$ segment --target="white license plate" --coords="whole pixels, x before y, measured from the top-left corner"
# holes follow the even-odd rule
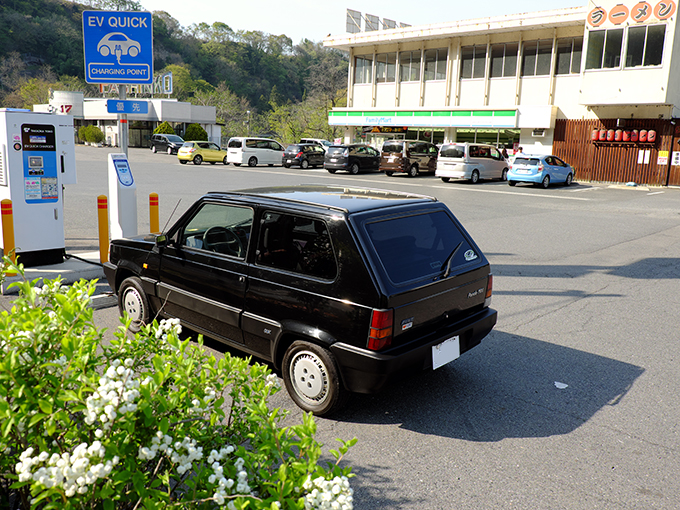
[[[460,345],[459,336],[455,336],[439,344],[432,347],[432,366],[433,370],[439,368],[460,357]]]
[[[292,163],[293,161],[294,160],[289,160],[291,159],[287,160],[287,163]]]
[[[523,169],[520,169],[516,170],[516,173],[521,174],[529,174],[532,172],[529,170]]]
[[[337,158],[330,158],[330,162],[334,162],[333,163],[337,162]]]

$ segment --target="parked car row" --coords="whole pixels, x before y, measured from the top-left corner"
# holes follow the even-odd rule
[[[495,145],[465,142],[446,143],[439,147],[431,143],[417,140],[391,140],[384,143],[381,152],[366,144],[352,144],[334,145],[323,139],[304,139],[299,143],[285,147],[273,139],[250,137],[235,137],[230,139],[226,151],[213,142],[193,141],[184,142],[177,135],[153,135],[151,149],[155,152],[162,149],[170,154],[176,151],[180,163],[185,164],[190,161],[197,165],[203,162],[255,166],[260,165],[308,168],[324,167],[330,174],[342,170],[354,175],[362,171],[380,171],[389,176],[402,172],[412,178],[422,174],[434,174],[444,182],[463,179],[475,184],[482,180],[493,180],[507,181],[511,187],[519,183],[529,183],[548,188],[550,184],[561,183],[568,186],[573,182],[574,172],[572,167],[556,156],[519,154],[510,159],[505,158]]]

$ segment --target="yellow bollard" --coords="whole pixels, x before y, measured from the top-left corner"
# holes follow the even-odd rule
[[[99,239],[100,261],[102,263],[108,262],[109,238],[108,211],[108,205],[107,198],[104,194],[97,197],[98,215]]]
[[[3,199],[1,202],[1,212],[3,236],[3,250],[4,254],[9,256],[13,263],[16,263],[15,243],[13,219],[12,201],[8,199]],[[7,272],[6,276],[15,276],[17,272]]]
[[[150,224],[150,233],[160,233],[159,222],[159,201],[157,193],[151,193],[149,196],[149,202]]]

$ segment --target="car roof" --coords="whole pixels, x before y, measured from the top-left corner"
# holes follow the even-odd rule
[[[336,186],[304,185],[296,186],[268,187],[246,189],[227,192],[209,192],[205,197],[215,198],[244,197],[258,198],[258,203],[263,203],[267,200],[273,203],[279,202],[309,205],[351,213],[400,205],[437,202],[436,198],[428,196],[394,191],[365,188],[355,188]]]

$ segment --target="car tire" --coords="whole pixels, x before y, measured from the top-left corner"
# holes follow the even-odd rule
[[[508,181],[508,185],[510,186],[514,186],[518,183],[515,181]]]
[[[209,162],[211,165],[215,165],[217,163],[215,161],[211,161]]]
[[[450,178],[448,177],[441,177],[442,182],[448,183],[450,180]]]
[[[241,163],[234,163],[234,166],[238,166],[237,167],[241,166]]]
[[[248,165],[249,167],[253,167],[257,166],[258,162],[257,158],[255,156],[251,156],[248,161]]]
[[[199,155],[196,155],[193,160],[193,164],[195,165],[199,165],[203,162],[203,158]]]
[[[470,182],[473,184],[475,184],[479,182],[479,174],[478,170],[473,170],[472,174],[471,175]]]
[[[329,173],[334,174],[336,173],[336,169],[329,169],[331,168],[327,169]]]
[[[225,156],[222,161],[225,166],[228,165],[229,165],[229,163],[227,159],[227,156]]]
[[[389,177],[393,176],[394,172],[392,171],[386,171],[385,174]]]
[[[418,166],[414,164],[415,165],[411,165],[407,172],[409,177],[416,177],[419,175],[419,171]]]
[[[152,145],[151,147],[151,151],[154,153],[158,152],[157,151],[157,149],[155,145]]]
[[[326,349],[310,342],[299,340],[292,343],[284,354],[282,370],[284,382],[291,397],[299,407],[318,416],[326,416],[340,409],[347,399],[348,393],[342,384],[336,362],[332,353]]]
[[[309,168],[309,164],[308,160],[304,159],[302,159],[300,163],[300,167],[303,169],[305,169]]]
[[[288,169],[292,166],[289,164],[283,164],[283,168],[284,167]]]
[[[564,183],[564,186],[568,187],[569,186],[572,184],[573,180],[573,175],[570,173],[569,173]]]
[[[541,184],[540,184],[543,189],[547,189],[549,187],[550,183],[550,179],[549,175],[546,175],[541,182]]]
[[[501,181],[507,181],[508,169],[506,168],[502,170]]]
[[[118,305],[121,316],[126,312],[132,318],[132,322],[128,330],[133,333],[139,332],[143,326],[149,322],[150,312],[149,301],[143,289],[141,280],[137,277],[128,277],[122,282],[118,291]]]
[[[173,151],[171,147],[168,147],[167,150],[167,154],[172,155],[173,153]]]
[[[179,160],[180,164],[184,164],[183,165],[187,163],[187,161],[185,160]]]
[[[353,175],[357,175],[359,172],[359,167],[357,163],[353,163],[350,167],[349,169],[349,173]]]

